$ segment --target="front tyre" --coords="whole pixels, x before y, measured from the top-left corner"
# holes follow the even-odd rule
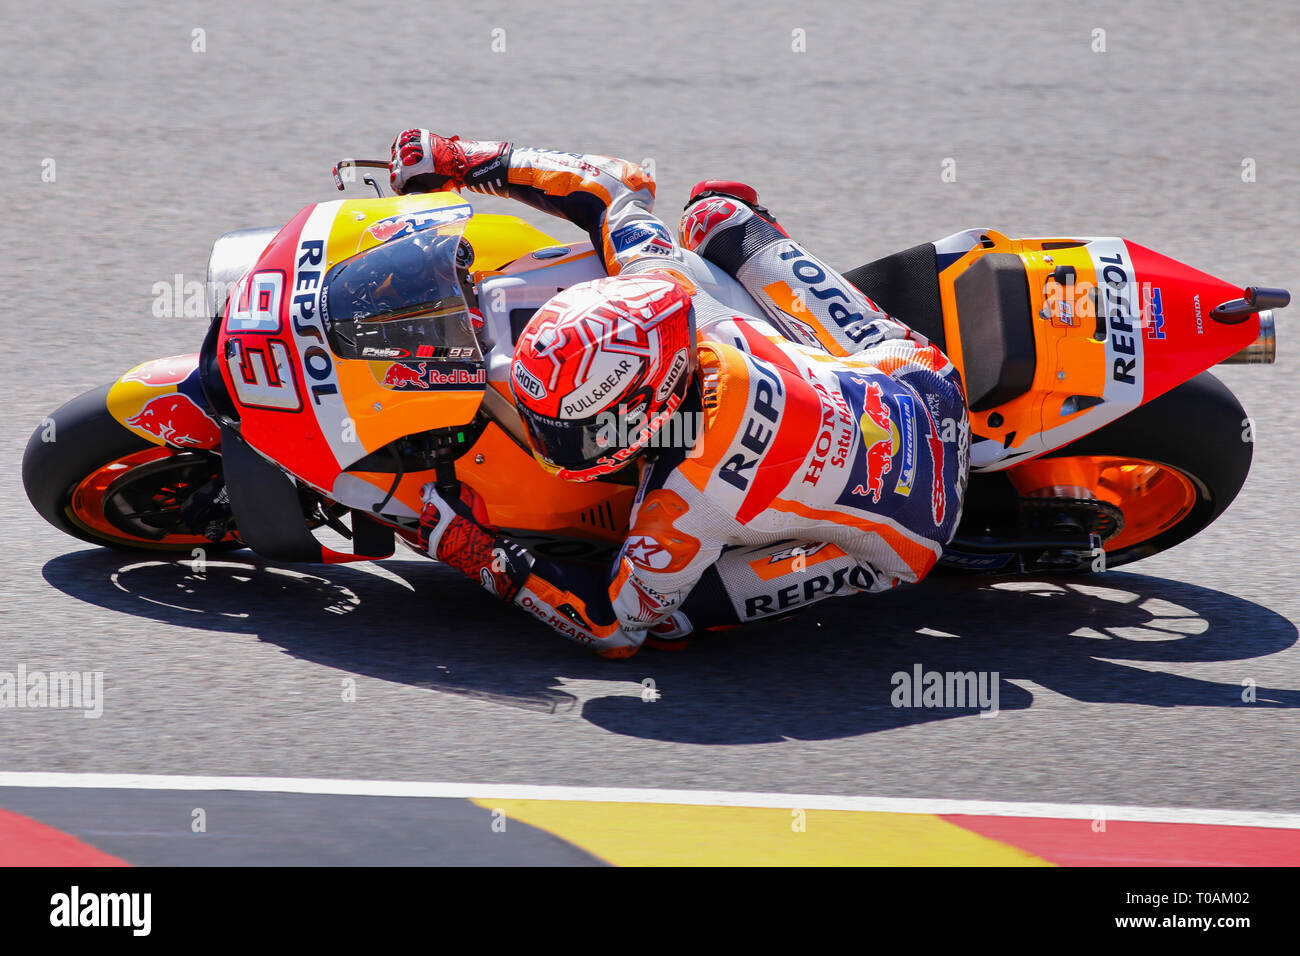
[[[219,460],[212,454],[156,445],[125,428],[108,412],[106,401],[111,385],[89,391],[63,405],[35,430],[25,448],[22,467],[23,484],[30,501],[43,518],[61,531],[90,543],[126,550],[188,552],[199,546],[210,551],[242,547],[233,533],[216,542],[190,532],[180,509],[192,492],[219,475]]]

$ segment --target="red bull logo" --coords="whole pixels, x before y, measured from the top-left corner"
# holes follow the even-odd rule
[[[382,220],[373,224],[366,229],[366,233],[380,242],[386,242],[405,234],[421,231],[461,220],[470,218],[472,210],[468,203],[459,205],[412,212]]]
[[[143,364],[131,370],[121,377],[122,382],[133,382],[152,387],[176,385],[185,380],[197,368],[198,354],[188,354],[154,360]]]
[[[369,227],[366,232],[381,242],[386,242],[410,230],[412,225],[409,219],[391,219],[378,222]]]
[[[213,448],[220,444],[220,429],[216,422],[211,418],[191,399],[181,393],[170,393],[153,399],[147,403],[135,414],[124,420],[128,427],[150,434],[164,443],[179,447]]]
[[[459,364],[444,368],[430,368],[429,363],[421,362],[414,365],[391,363],[381,383],[386,387],[399,390],[415,388],[426,390],[432,387],[455,389],[486,385],[486,369],[480,365],[469,367]]]
[[[425,378],[426,368],[426,363],[422,362],[415,366],[410,366],[399,363],[394,363],[389,366],[383,381],[384,386],[390,388],[417,387],[426,390],[429,386]]]
[[[871,497],[874,502],[878,503],[884,490],[884,476],[892,470],[894,457],[901,445],[900,433],[883,398],[883,388],[875,381],[866,383],[863,396],[864,410],[859,420],[866,460],[867,480],[865,484],[858,484],[853,490],[854,494]]]

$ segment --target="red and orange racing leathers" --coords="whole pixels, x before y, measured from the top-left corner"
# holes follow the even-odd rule
[[[691,287],[699,342],[698,430],[693,442],[644,458],[628,535],[605,578],[534,556],[528,577],[510,591],[514,602],[563,634],[613,658],[637,650],[649,631],[670,637],[686,634],[694,623],[735,624],[790,612],[829,596],[880,590],[925,577],[955,532],[966,484],[969,429],[959,375],[941,350],[887,315],[827,265],[736,199],[718,195],[694,201],[681,217],[680,240],[653,214],[654,180],[640,167],[625,160],[479,142],[471,154],[481,158],[465,177],[466,188],[518,200],[576,223],[589,234],[611,275],[656,270]],[[738,314],[692,284],[686,246],[737,278],[762,309],[764,316]]]

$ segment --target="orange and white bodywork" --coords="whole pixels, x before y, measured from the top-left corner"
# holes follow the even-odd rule
[[[1032,381],[1027,390],[993,404],[971,403],[972,470],[1003,470],[1065,445],[1109,423],[1249,346],[1260,335],[1260,318],[1257,312],[1232,325],[1210,320],[1213,307],[1240,295],[1242,289],[1121,238],[1068,239],[1064,238],[1010,239],[992,230],[971,230],[935,243],[940,262],[939,283],[948,354],[967,380],[958,287],[989,255],[1015,255],[1023,265],[1033,326],[1033,354],[1019,359],[1032,364]]]

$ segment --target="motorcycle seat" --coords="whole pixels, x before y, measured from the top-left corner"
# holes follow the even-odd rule
[[[954,284],[967,404],[973,411],[986,411],[1027,392],[1032,386],[1036,367],[1035,333],[1024,261],[1019,256],[1005,253],[987,253],[961,275]],[[948,352],[935,246],[931,243],[924,243],[844,272],[847,279],[888,313]]]

